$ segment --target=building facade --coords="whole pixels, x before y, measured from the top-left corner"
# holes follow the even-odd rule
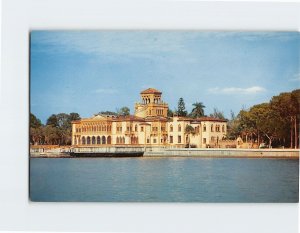
[[[101,114],[95,115],[91,118],[87,118],[72,122],[72,145],[75,147],[93,147],[122,146],[126,145],[130,146],[155,147],[174,147],[178,148],[191,147],[203,148],[212,147],[219,147],[219,142],[224,139],[227,133],[227,121],[210,117],[193,118],[173,116],[174,117],[167,117],[168,108],[168,104],[162,101],[162,92],[152,88],[148,88],[140,93],[141,98],[141,102],[135,104],[135,115],[123,116],[105,115]]]

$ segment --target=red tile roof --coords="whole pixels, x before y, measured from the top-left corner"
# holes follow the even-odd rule
[[[201,118],[197,118],[197,120],[204,121],[210,121],[223,122],[227,122],[227,120],[217,118],[211,117],[199,117]]]
[[[149,88],[145,90],[140,93],[141,94],[160,94],[163,93],[158,90],[153,88]]]

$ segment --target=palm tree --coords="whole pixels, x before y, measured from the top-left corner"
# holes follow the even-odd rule
[[[185,133],[187,136],[187,142],[186,142],[189,148],[190,148],[190,134],[195,134],[195,130],[191,125],[187,125],[185,129]]]
[[[204,109],[205,107],[202,102],[197,102],[193,104],[194,108],[192,110],[191,114],[190,114],[192,118],[196,118],[199,117],[204,116]]]

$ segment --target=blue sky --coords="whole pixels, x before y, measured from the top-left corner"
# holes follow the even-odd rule
[[[248,108],[255,104],[269,101],[272,96],[299,88],[300,80],[300,35],[296,32],[212,32],[190,31],[31,31],[30,65],[31,75],[30,90],[31,112],[45,123],[50,114],[77,112],[83,117],[89,117],[98,112],[107,110],[112,111],[127,105],[133,115],[134,111],[134,103],[140,100],[139,93],[143,90],[150,87],[163,91],[163,98],[172,110],[176,109],[179,97],[184,97],[187,110],[191,111],[193,102],[203,102],[206,107],[205,114],[210,114],[215,107],[224,112],[225,116],[229,118],[231,109],[237,114],[241,108]]]

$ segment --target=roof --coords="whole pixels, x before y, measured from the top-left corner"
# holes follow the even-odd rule
[[[144,122],[144,119],[143,118],[132,115],[128,115],[126,116],[119,116],[113,119],[113,121],[137,121]]]
[[[223,119],[216,118],[212,117],[199,117],[201,118],[197,118],[197,120],[204,121],[208,121],[223,122],[227,122],[227,120]]]
[[[178,117],[178,121],[189,121],[193,123],[201,122],[206,121],[221,122],[227,122],[227,120],[211,117],[202,117],[198,118],[184,117]],[[169,119],[172,121],[171,119],[173,118]]]
[[[151,122],[156,121],[160,121],[167,122],[168,120],[168,118],[160,116],[148,116],[145,118],[144,119],[147,123],[147,121]]]
[[[141,94],[162,94],[162,92],[156,89],[152,88],[149,88],[145,90],[140,93]]]

